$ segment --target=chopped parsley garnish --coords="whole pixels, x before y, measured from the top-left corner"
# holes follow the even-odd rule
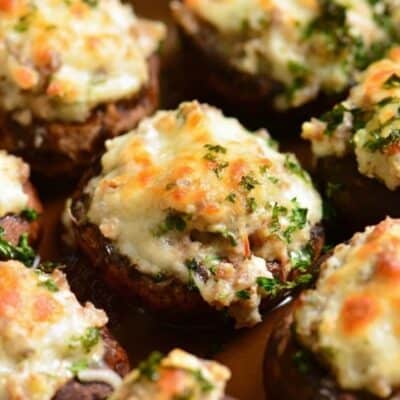
[[[24,15],[20,17],[18,21],[14,26],[14,30],[20,33],[22,33],[28,31],[30,23],[30,19],[32,15],[32,12],[28,12],[30,13]]]
[[[274,203],[272,207],[272,213],[270,225],[269,225],[273,233],[274,232],[275,233],[279,231],[281,227],[280,222],[280,216],[283,216],[287,214],[287,208],[283,206],[280,206],[276,203]]]
[[[310,355],[307,351],[304,350],[300,350],[296,352],[295,353],[292,358],[295,365],[299,372],[305,374],[309,372],[311,367],[310,364],[311,364]]]
[[[304,32],[304,37],[309,38],[313,35],[318,34],[325,38],[328,50],[332,52],[338,50],[349,41],[349,37],[348,28],[346,22],[346,7],[330,0],[319,0],[319,3],[321,11],[318,17],[311,21],[306,28]]]
[[[295,288],[299,286],[305,285],[311,282],[312,278],[312,274],[303,274],[298,277],[292,281],[282,282],[275,278],[258,277],[256,281],[258,286],[265,291],[267,295],[271,297],[275,297],[281,293]]]
[[[219,179],[222,171],[229,166],[229,163],[227,162],[217,162],[215,167],[213,169],[214,172]]]
[[[290,258],[292,265],[292,267],[298,269],[302,271],[304,271],[308,269],[312,263],[313,255],[313,251],[311,245],[306,245],[303,249],[295,251],[295,250],[291,251],[290,254]]]
[[[157,352],[153,352],[148,358],[148,359],[141,362],[138,366],[138,370],[140,374],[140,376],[144,377],[151,381],[157,381],[159,377],[159,373],[158,369],[160,364],[163,357],[161,353]]]
[[[364,148],[365,148],[372,152],[381,151],[393,144],[397,143],[400,139],[400,129],[395,129],[390,132],[390,134],[385,137],[380,135],[379,131],[374,131],[369,133],[370,138],[364,144]]]
[[[38,267],[39,270],[46,273],[52,273],[59,265],[58,263],[49,261],[45,261],[45,262],[40,263]]]
[[[210,152],[217,153],[225,154],[227,153],[227,149],[225,147],[218,145],[205,144],[204,147],[210,151]]]
[[[188,215],[186,214],[175,211],[170,211],[166,217],[163,223],[157,226],[152,232],[154,236],[159,237],[171,231],[176,231],[183,232],[186,228],[186,220],[188,219]]]
[[[247,191],[252,191],[259,183],[251,174],[242,176],[241,180],[239,184]]]
[[[80,360],[73,362],[70,368],[70,370],[74,376],[78,375],[80,372],[88,368],[88,364],[89,365],[87,360],[83,359],[84,360]]]
[[[196,370],[198,371],[193,371],[193,374],[198,383],[199,383],[201,392],[203,393],[207,393],[213,390],[214,389],[214,385],[207,379],[204,376],[201,370]]]
[[[98,328],[94,327],[90,327],[88,328],[87,328],[84,334],[79,339],[82,346],[86,353],[89,353],[94,346],[98,344],[101,336],[100,331]]]
[[[18,244],[16,246],[12,244],[4,238],[4,230],[0,225],[0,259],[5,260],[11,259],[20,261],[26,265],[26,266],[31,267],[33,263],[36,256],[34,250],[30,247],[27,234],[23,234],[20,236]]]
[[[246,207],[248,212],[251,213],[255,212],[257,208],[257,204],[255,198],[253,197],[251,197],[246,200]]]
[[[49,278],[48,279],[41,281],[38,285],[45,288],[51,292],[58,292],[59,290],[59,289],[56,283],[53,279]]]
[[[236,194],[232,192],[232,193],[229,194],[226,198],[226,200],[232,203],[235,203],[237,196]]]
[[[236,237],[233,232],[232,232],[227,229],[223,229],[225,230],[219,230],[218,233],[225,239],[229,240],[230,244],[235,247],[238,244],[237,241]]]
[[[385,89],[389,89],[396,88],[400,87],[400,76],[395,73],[394,73],[384,82],[383,86]]]
[[[35,210],[31,208],[26,208],[21,212],[21,216],[25,219],[30,222],[35,221],[38,217],[38,212]]]
[[[348,111],[342,103],[335,105],[333,109],[323,114],[320,119],[324,122],[326,123],[326,128],[324,132],[325,135],[331,136],[337,128],[339,125],[343,123],[344,115],[344,113]]]
[[[250,299],[250,294],[248,290],[241,290],[236,292],[236,297],[240,298],[238,299],[246,300]]]
[[[290,224],[283,233],[283,235],[287,242],[290,243],[292,239],[292,234],[297,231],[305,227],[307,221],[308,209],[306,208],[301,208],[295,198],[291,201],[294,207],[291,212],[289,219]]]
[[[296,175],[304,180],[304,181],[308,183],[312,182],[308,174],[300,165],[297,160],[294,156],[290,154],[286,154],[285,158],[285,162],[284,164],[285,168],[295,175]]]
[[[203,158],[208,161],[210,161],[216,163],[216,165],[213,169],[214,172],[218,178],[220,178],[221,172],[230,165],[229,164],[229,163],[225,161],[220,161],[217,159],[217,155],[220,154],[226,154],[227,151],[225,147],[218,145],[205,144],[204,146],[208,151],[204,156]]]
[[[98,0],[81,0],[89,6],[93,8],[97,6],[98,4]]]

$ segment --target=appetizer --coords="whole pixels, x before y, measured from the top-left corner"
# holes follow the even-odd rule
[[[0,337],[2,353],[0,364],[0,398],[11,400],[58,400],[77,399],[98,400],[105,399],[121,381],[121,376],[129,371],[129,364],[125,353],[110,335],[106,328],[107,318],[104,312],[95,308],[89,303],[82,307],[70,290],[63,273],[58,270],[48,273],[38,269],[29,268],[16,261],[0,262]]]
[[[398,41],[398,28],[399,14],[397,0],[348,0],[316,0],[304,1],[298,0],[272,1],[250,0],[182,0],[172,2],[172,10],[190,50],[190,56],[198,66],[199,79],[202,85],[206,83],[229,102],[252,107],[259,105],[264,109],[271,106],[281,111],[299,107],[308,103],[323,94],[327,97],[343,92],[349,87],[357,73],[373,61],[381,57],[394,41]]]
[[[158,62],[157,49],[166,32],[162,24],[137,18],[130,7],[117,0],[14,0],[0,3],[0,147],[22,156],[29,162],[34,170],[47,177],[77,175],[102,148],[105,140],[133,128],[142,117],[152,112],[156,108],[158,95]]]
[[[124,379],[123,383],[110,398],[110,400],[170,400],[179,399],[202,400],[222,400],[227,399],[224,395],[225,387],[226,383],[230,377],[230,373],[227,368],[213,361],[202,360],[190,354],[178,349],[174,349],[164,359],[161,354],[156,352],[152,354]]]
[[[108,142],[100,164],[82,182],[67,211],[77,243],[105,279],[126,295],[136,298],[151,309],[170,316],[199,317],[217,309],[226,312],[236,321],[237,327],[251,326],[261,321],[260,306],[271,306],[284,294],[309,280],[312,262],[319,254],[323,240],[321,226],[321,200],[308,175],[301,167],[293,155],[278,153],[266,131],[249,132],[235,119],[225,117],[218,109],[196,102],[186,102],[175,111],[161,111],[142,122],[136,130]]]
[[[366,228],[364,232],[356,234],[348,243],[338,245],[322,264],[320,276],[314,289],[302,293],[292,312],[275,330],[267,348],[265,367],[265,385],[269,400],[283,398],[287,400],[341,399],[355,400],[392,399],[398,398],[400,383],[400,343],[398,333],[398,311],[400,272],[400,220],[389,218],[377,225]]]
[[[388,57],[371,65],[361,76],[358,85],[352,89],[348,98],[318,119],[315,118],[303,124],[302,137],[312,143],[312,150],[317,161],[315,170],[327,193],[346,222],[358,228],[381,220],[387,215],[400,217],[400,210],[398,206],[400,199],[400,132],[400,118],[398,112],[400,101],[400,48],[394,48]]]
[[[37,243],[40,235],[40,215],[42,211],[42,206],[35,190],[29,180],[30,171],[29,166],[20,159],[3,151],[0,151],[0,260],[15,258],[28,263],[32,263],[34,258],[33,250],[29,246]]]

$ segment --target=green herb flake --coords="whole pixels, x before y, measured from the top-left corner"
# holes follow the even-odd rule
[[[11,259],[20,261],[26,265],[26,266],[31,267],[33,263],[36,256],[34,250],[30,247],[27,233],[20,236],[18,244],[16,246],[11,243],[4,238],[4,230],[0,225],[0,259],[5,260]]]
[[[69,368],[71,372],[74,376],[76,376],[82,371],[88,368],[88,361],[84,359],[80,360],[73,362],[70,368]]]
[[[90,327],[86,329],[84,334],[80,337],[80,342],[82,346],[86,353],[89,353],[92,349],[95,346],[99,343],[101,336],[100,331],[98,328],[94,327]]]
[[[159,237],[164,235],[171,231],[176,231],[183,232],[186,228],[186,219],[189,217],[185,214],[174,211],[169,212],[164,221],[164,222],[157,226],[152,232],[154,236]]]
[[[205,144],[204,147],[211,152],[225,154],[227,153],[227,149],[225,147],[218,145]]]
[[[228,201],[232,203],[235,203],[237,196],[236,194],[232,192],[233,193],[231,193],[226,197],[226,201]]]
[[[339,103],[341,104],[336,105],[333,109],[323,114],[320,119],[326,124],[326,128],[324,132],[325,135],[330,136],[334,133],[338,126],[342,124],[344,119],[344,114],[348,111],[343,104]]]
[[[301,271],[305,271],[311,266],[313,257],[313,251],[311,246],[307,244],[303,249],[299,250],[294,250],[290,252],[290,257],[291,263],[293,268],[299,269]]]
[[[157,352],[153,352],[148,358],[148,359],[141,362],[138,366],[138,371],[141,377],[143,377],[153,382],[158,380],[159,378],[159,368],[161,361],[163,357],[161,353]]]
[[[275,278],[259,277],[256,279],[257,284],[268,296],[273,298],[286,291],[294,289],[298,287],[303,286],[309,284],[312,280],[312,274],[302,274],[292,281],[282,282]]]
[[[274,203],[272,207],[272,213],[271,220],[269,226],[271,229],[273,233],[275,233],[279,231],[281,227],[280,222],[280,216],[283,216],[287,214],[287,208],[283,206],[281,206],[276,203]]]
[[[59,265],[58,263],[49,261],[45,261],[45,262],[40,263],[38,267],[39,270],[45,273],[52,273]]]
[[[253,176],[249,174],[249,175],[242,176],[241,180],[239,184],[247,191],[249,192],[253,190],[259,183]]]
[[[248,213],[253,213],[255,212],[257,208],[257,204],[256,201],[254,197],[251,197],[246,200],[246,208]]]
[[[242,300],[247,300],[251,298],[250,294],[248,290],[241,290],[236,292],[236,297]]]
[[[285,157],[285,161],[284,165],[286,169],[290,171],[292,174],[296,175],[308,183],[311,183],[311,180],[308,174],[300,165],[295,157],[296,156],[290,155],[292,154],[287,154]]]
[[[214,390],[215,386],[207,379],[204,376],[201,370],[196,370],[198,371],[194,371],[193,374],[195,378],[199,384],[200,385],[200,389],[203,394],[208,393],[213,390]]]
[[[84,3],[93,8],[98,6],[98,0],[82,0]]]
[[[38,217],[38,212],[35,210],[31,208],[25,208],[21,213],[22,218],[26,219],[29,222],[35,221]]]
[[[385,137],[381,136],[380,131],[374,131],[369,133],[369,139],[364,143],[364,147],[371,152],[384,151],[388,147],[400,141],[400,129],[394,129]]]
[[[39,282],[38,286],[43,287],[50,291],[51,292],[58,292],[59,290],[59,288],[56,283],[53,279],[50,278]]]
[[[383,87],[386,89],[400,88],[400,76],[395,73],[394,73],[384,82]]]

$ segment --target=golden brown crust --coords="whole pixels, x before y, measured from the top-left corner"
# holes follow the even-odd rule
[[[331,202],[338,215],[338,222],[341,226],[345,226],[349,231],[346,236],[350,233],[364,229],[365,226],[375,224],[383,220],[387,215],[396,218],[400,217],[400,190],[390,191],[385,185],[374,179],[371,179],[359,173],[357,167],[356,161],[352,155],[339,159],[335,157],[331,157],[321,158],[316,165],[315,172],[317,178],[325,192],[328,191]]]
[[[98,172],[94,167],[82,180],[72,199],[71,207],[72,221],[72,228],[78,245],[81,250],[89,259],[92,266],[101,272],[101,277],[116,291],[146,307],[153,312],[169,320],[190,321],[205,321],[211,316],[216,319],[220,314],[203,300],[198,291],[192,289],[176,279],[170,278],[160,282],[153,277],[148,276],[139,272],[126,256],[121,255],[110,240],[104,237],[97,226],[87,221],[87,211],[91,200],[82,192],[88,180]],[[323,229],[317,225],[313,230],[311,242],[315,259],[320,255],[324,241]],[[295,270],[285,277],[282,270],[276,262],[271,262],[269,266],[272,274],[280,280],[284,279],[288,281],[296,279],[302,272]],[[261,308],[265,310],[270,309],[275,306],[291,293],[285,292],[273,298],[264,298]]]
[[[113,388],[105,383],[96,382],[82,383],[76,380],[71,380],[60,389],[53,398],[53,400],[104,400],[110,396]],[[106,364],[121,376],[125,376],[129,371],[130,368],[129,361],[125,352],[115,340],[105,327],[102,331],[102,336],[106,347],[105,360]]]
[[[4,238],[14,245],[18,244],[19,238],[24,234],[28,234],[29,240],[32,245],[38,244],[41,232],[41,219],[40,215],[43,210],[43,208],[36,191],[32,184],[28,181],[24,183],[24,191],[28,196],[28,207],[34,210],[39,214],[38,218],[32,221],[29,221],[21,215],[10,214],[0,217],[0,225],[4,230]]]
[[[50,178],[58,177],[69,178],[79,176],[84,168],[89,165],[94,157],[102,150],[105,140],[119,135],[135,127],[141,119],[150,114],[157,108],[159,93],[158,83],[159,59],[158,55],[154,55],[148,60],[150,76],[149,84],[137,95],[132,99],[109,103],[94,110],[88,120],[82,123],[65,123],[34,120],[30,126],[21,126],[4,113],[0,112],[0,148],[5,149],[10,152],[19,155],[29,162],[33,170],[42,176]]]
[[[352,392],[341,389],[334,378],[330,375],[328,371],[322,368],[314,357],[300,346],[295,339],[293,331],[293,315],[291,311],[276,327],[268,343],[264,363],[264,383],[265,389],[268,399],[303,400],[378,400],[379,398],[368,393],[359,391]],[[391,395],[391,398],[396,398],[398,392]]]

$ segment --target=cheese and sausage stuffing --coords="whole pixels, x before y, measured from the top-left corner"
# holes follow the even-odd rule
[[[386,185],[389,190],[397,190],[400,185],[400,119],[398,111],[400,104],[400,48],[394,48],[386,58],[373,64],[363,73],[357,86],[352,89],[348,99],[337,105],[319,119],[314,119],[303,124],[302,137],[311,141],[314,155],[320,158],[333,156],[339,158],[354,154],[357,161],[359,172],[368,177],[377,179]]]
[[[104,237],[110,240],[121,254],[127,256],[131,262],[131,267],[158,280],[176,279],[194,290],[198,290],[205,301],[217,309],[226,309],[236,320],[238,326],[250,326],[260,321],[261,317],[258,309],[262,298],[274,295],[286,286],[272,276],[270,270],[279,268],[281,278],[285,279],[294,267],[306,272],[312,257],[310,250],[311,230],[321,219],[321,200],[308,175],[301,167],[293,155],[278,153],[266,131],[249,132],[235,119],[225,117],[218,109],[195,102],[183,103],[176,111],[160,111],[152,118],[144,120],[136,130],[106,143],[107,150],[102,159],[102,172],[91,180],[85,190],[91,200],[88,215],[89,221],[98,226]]]
[[[105,350],[100,330],[107,322],[107,318],[103,311],[97,310],[89,303],[82,307],[70,290],[64,275],[56,270],[50,274],[42,272],[38,269],[31,269],[16,261],[0,262],[0,398],[11,400],[50,400],[61,386],[89,370],[93,370],[94,380],[101,380],[101,376],[110,376],[110,381],[117,381],[115,373],[106,367],[103,360]]]
[[[24,190],[24,185],[27,181],[29,177],[29,166],[20,159],[3,151],[0,151],[0,218],[8,214],[19,214],[28,206],[28,197]]]
[[[64,121],[85,121],[95,107],[105,103],[133,97],[147,84],[149,77],[147,61],[150,55],[156,51],[165,34],[165,29],[162,24],[138,19],[128,5],[124,5],[118,0],[2,0],[0,4],[0,107],[22,125],[29,125],[33,118]]]
[[[300,303],[295,312],[295,331],[302,344],[314,353],[332,371],[342,389],[353,390],[364,390],[383,398],[391,395],[392,390],[400,386],[400,371],[399,366],[400,358],[399,319],[398,307],[400,302],[400,220],[387,219],[376,226],[368,227],[365,232],[356,234],[348,244],[337,245],[331,256],[322,264],[320,277],[314,290],[307,291],[301,296]]]
[[[225,387],[226,383],[230,377],[230,373],[227,368],[213,361],[202,360],[177,348],[169,353],[167,357],[163,358],[160,353],[154,353],[135,370],[124,379],[123,383],[111,397],[110,400],[164,400],[179,399],[202,400],[221,400],[224,396]]]
[[[281,109],[300,106],[313,99],[321,92],[328,94],[342,91],[349,86],[359,70],[364,68],[373,61],[379,59],[391,45],[399,39],[398,23],[400,19],[399,0],[247,0],[183,0],[184,7],[195,17],[185,25],[190,34],[208,37],[207,44],[232,66],[242,72],[250,75],[271,78],[283,86],[275,100],[275,105]],[[175,7],[178,13],[182,8],[177,1]]]

